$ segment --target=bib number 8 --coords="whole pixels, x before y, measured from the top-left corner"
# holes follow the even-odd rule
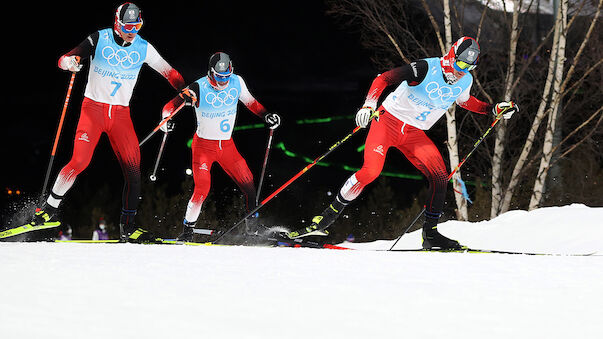
[[[416,116],[416,119],[422,121],[426,121],[427,117],[431,112],[432,111],[425,111],[423,112],[419,114],[421,115]]]

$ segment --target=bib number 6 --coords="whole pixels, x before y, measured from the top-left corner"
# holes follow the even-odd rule
[[[228,119],[225,119],[220,122],[220,129],[222,132],[226,132],[230,131],[231,127],[231,126]]]

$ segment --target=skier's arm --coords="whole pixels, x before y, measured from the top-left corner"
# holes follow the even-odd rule
[[[145,61],[149,66],[166,78],[169,82],[176,90],[180,90],[184,88],[186,84],[181,74],[164,60],[152,45],[148,43],[147,52],[147,58]]]
[[[61,56],[58,61],[58,67],[64,70],[74,71],[78,71],[82,68],[79,62],[82,59],[86,59],[93,55],[98,41],[99,36],[99,32],[95,32],[89,36],[78,45],[67,53]]]
[[[262,118],[267,114],[266,108],[259,102],[255,99],[249,91],[243,78],[239,76],[241,91],[239,99],[246,107],[256,115]]]
[[[407,82],[409,86],[414,86],[420,83],[425,77],[429,66],[425,60],[419,60],[385,72],[375,78],[369,90],[363,107],[372,108],[373,110],[377,108],[378,101],[382,93],[388,86],[397,85],[405,81]]]
[[[239,76],[239,79],[241,88],[241,92],[239,96],[239,100],[251,111],[255,114],[263,119],[270,129],[275,129],[279,127],[281,122],[280,116],[276,113],[268,112],[265,107],[254,98],[249,91],[245,82],[242,77]]]
[[[167,103],[164,106],[162,110],[162,119],[170,115],[179,107],[185,102],[190,105],[195,105],[197,108],[199,105],[197,98],[197,93],[199,93],[199,86],[197,82],[195,82],[180,91],[180,93]]]
[[[494,105],[481,101],[473,96],[469,95],[469,96],[466,100],[462,101],[457,100],[457,103],[463,108],[475,113],[482,114],[487,114],[492,111]]]
[[[486,114],[491,113],[497,117],[500,113],[506,119],[510,119],[514,113],[519,111],[519,106],[512,101],[506,102],[500,102],[496,104],[489,104],[481,101],[474,97],[469,94],[469,87],[461,95],[457,100],[457,104],[466,109],[473,112],[481,114]]]

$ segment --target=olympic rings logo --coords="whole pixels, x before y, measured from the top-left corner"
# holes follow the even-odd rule
[[[136,51],[132,51],[128,53],[126,50],[122,49],[115,50],[112,46],[107,46],[103,48],[101,55],[107,60],[109,65],[114,67],[119,65],[125,69],[129,69],[141,61],[141,55]]]
[[[205,102],[215,108],[219,108],[223,106],[229,106],[235,103],[238,99],[239,92],[236,88],[232,88],[228,90],[229,91],[224,90],[217,93],[211,92],[207,93],[205,97]]]
[[[444,102],[456,99],[462,92],[462,88],[457,86],[458,87],[450,87],[444,86],[440,87],[437,82],[433,82],[428,83],[425,89],[428,95],[431,100],[441,100],[444,104]]]

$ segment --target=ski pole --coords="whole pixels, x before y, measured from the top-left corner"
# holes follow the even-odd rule
[[[168,133],[166,132],[163,137],[159,150],[157,158],[155,163],[153,172],[149,179],[154,182],[155,182],[157,178],[156,179],[156,174],[158,167],[164,148],[167,139]]]
[[[448,176],[446,181],[449,181],[453,176],[473,153],[486,137],[498,122],[500,121],[507,109],[498,114],[495,119],[491,125],[486,131],[475,143],[472,149],[462,160],[454,169]],[[395,246],[404,234],[406,234],[410,229],[424,213],[427,207],[423,207],[423,208],[411,223],[397,239],[388,251],[391,251]]]
[[[72,72],[70,80],[68,86],[66,96],[63,107],[59,122],[58,128],[55,137],[54,144],[52,149],[48,167],[47,170],[40,198],[40,204],[43,203],[44,198],[48,183],[53,164],[55,157],[62,128],[68,105],[76,74],[76,72]]]
[[[462,160],[449,175],[447,179],[447,181],[451,179],[452,177],[460,168],[473,153],[494,127],[500,120],[502,118],[502,114],[499,114],[491,125],[481,137],[477,140],[472,149]]]
[[[271,127],[270,131],[264,158],[260,177],[256,194],[256,206],[259,202],[259,199],[263,182],[266,168],[267,166],[268,158],[272,143],[274,131]]]
[[[247,219],[253,215],[262,207],[293,182],[315,165],[327,156],[334,150],[354,135],[361,127],[359,126],[355,128],[348,134],[345,137],[334,144],[323,154],[315,159],[313,162],[309,164],[300,171],[280,187],[262,201],[251,211],[242,219],[221,235],[213,242],[216,243],[227,234],[237,227]]]
[[[171,119],[185,106],[186,102],[184,102],[179,106],[168,116],[159,123],[139,144],[139,148],[141,146],[153,136],[165,123]]]

